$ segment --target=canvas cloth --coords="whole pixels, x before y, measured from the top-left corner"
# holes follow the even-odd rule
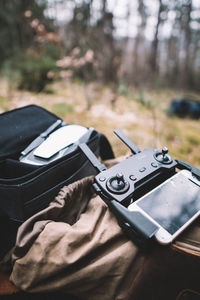
[[[6,256],[0,268],[9,266],[8,261],[12,258],[11,274],[10,279],[20,289],[33,293],[57,291],[68,293],[83,299],[108,300],[117,300],[122,299],[133,300],[176,300],[186,290],[192,290],[196,293],[200,293],[199,279],[200,275],[200,217],[170,246],[160,246],[156,243],[148,253],[144,253],[131,241],[124,235],[113,215],[99,196],[95,196],[92,187],[93,177],[88,177],[63,188],[58,195],[47,208],[28,219],[19,229],[16,244],[14,250]],[[107,161],[107,167],[125,158]]]
[[[55,199],[47,208],[30,218],[20,228],[18,234],[15,248],[12,255],[13,263],[13,268],[10,279],[19,288],[30,292],[63,291],[79,297],[83,299],[109,299],[124,299],[143,261],[143,256],[136,245],[132,242],[123,234],[114,217],[100,197],[94,195],[92,188],[93,177],[88,177],[63,188]]]

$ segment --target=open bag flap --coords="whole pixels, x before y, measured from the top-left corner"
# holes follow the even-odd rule
[[[58,117],[45,109],[36,105],[29,105],[24,107],[12,110],[1,114],[0,117],[0,126],[1,130],[0,135],[0,159],[6,158],[16,154],[23,150],[26,145],[28,144],[36,137],[58,119]]]

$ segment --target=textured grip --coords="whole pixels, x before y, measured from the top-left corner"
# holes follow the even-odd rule
[[[152,238],[158,230],[160,228],[157,226],[139,212],[137,211],[130,211],[126,208],[116,201],[113,200],[108,203],[114,214],[124,222],[128,223],[131,227],[145,238],[148,239]]]

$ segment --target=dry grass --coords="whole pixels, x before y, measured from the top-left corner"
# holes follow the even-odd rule
[[[182,95],[181,91],[166,90],[162,91],[153,90],[153,91],[138,92],[137,90],[129,90],[126,96],[119,95],[113,106],[113,95],[109,87],[93,84],[86,87],[82,82],[55,83],[48,88],[53,92],[49,94],[42,93],[36,94],[23,91],[18,91],[14,88],[10,89],[6,81],[1,79],[0,84],[0,112],[30,104],[35,104],[40,105],[55,113],[69,123],[78,123],[89,127],[93,127],[107,136],[113,147],[116,156],[122,155],[126,153],[127,149],[113,133],[114,128],[119,128],[142,149],[149,147],[155,147],[159,149],[164,146],[168,147],[172,156],[191,163],[197,167],[200,167],[200,121],[196,121],[187,119],[169,118],[166,114],[166,110],[171,100]],[[91,110],[87,110],[88,94],[92,105]],[[200,94],[194,95],[200,99]]]

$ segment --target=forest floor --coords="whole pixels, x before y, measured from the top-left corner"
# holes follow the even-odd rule
[[[184,94],[180,91],[167,89],[153,90],[147,90],[125,89],[122,94],[114,95],[110,87],[95,83],[90,84],[86,86],[83,82],[56,82],[50,85],[45,93],[34,93],[16,90],[13,84],[9,84],[6,80],[0,78],[0,112],[2,112],[27,105],[32,104],[39,105],[58,115],[68,123],[83,125],[89,127],[93,127],[100,132],[104,133],[110,141],[116,156],[124,155],[127,151],[126,146],[114,135],[113,130],[119,128],[140,148],[155,147],[160,150],[163,146],[167,146],[170,152],[173,157],[192,163],[197,167],[200,167],[200,120],[182,119],[175,117],[168,117],[167,110],[171,100],[182,96]],[[200,99],[200,93],[189,92],[191,96]],[[88,103],[90,103],[90,109],[88,109]]]

